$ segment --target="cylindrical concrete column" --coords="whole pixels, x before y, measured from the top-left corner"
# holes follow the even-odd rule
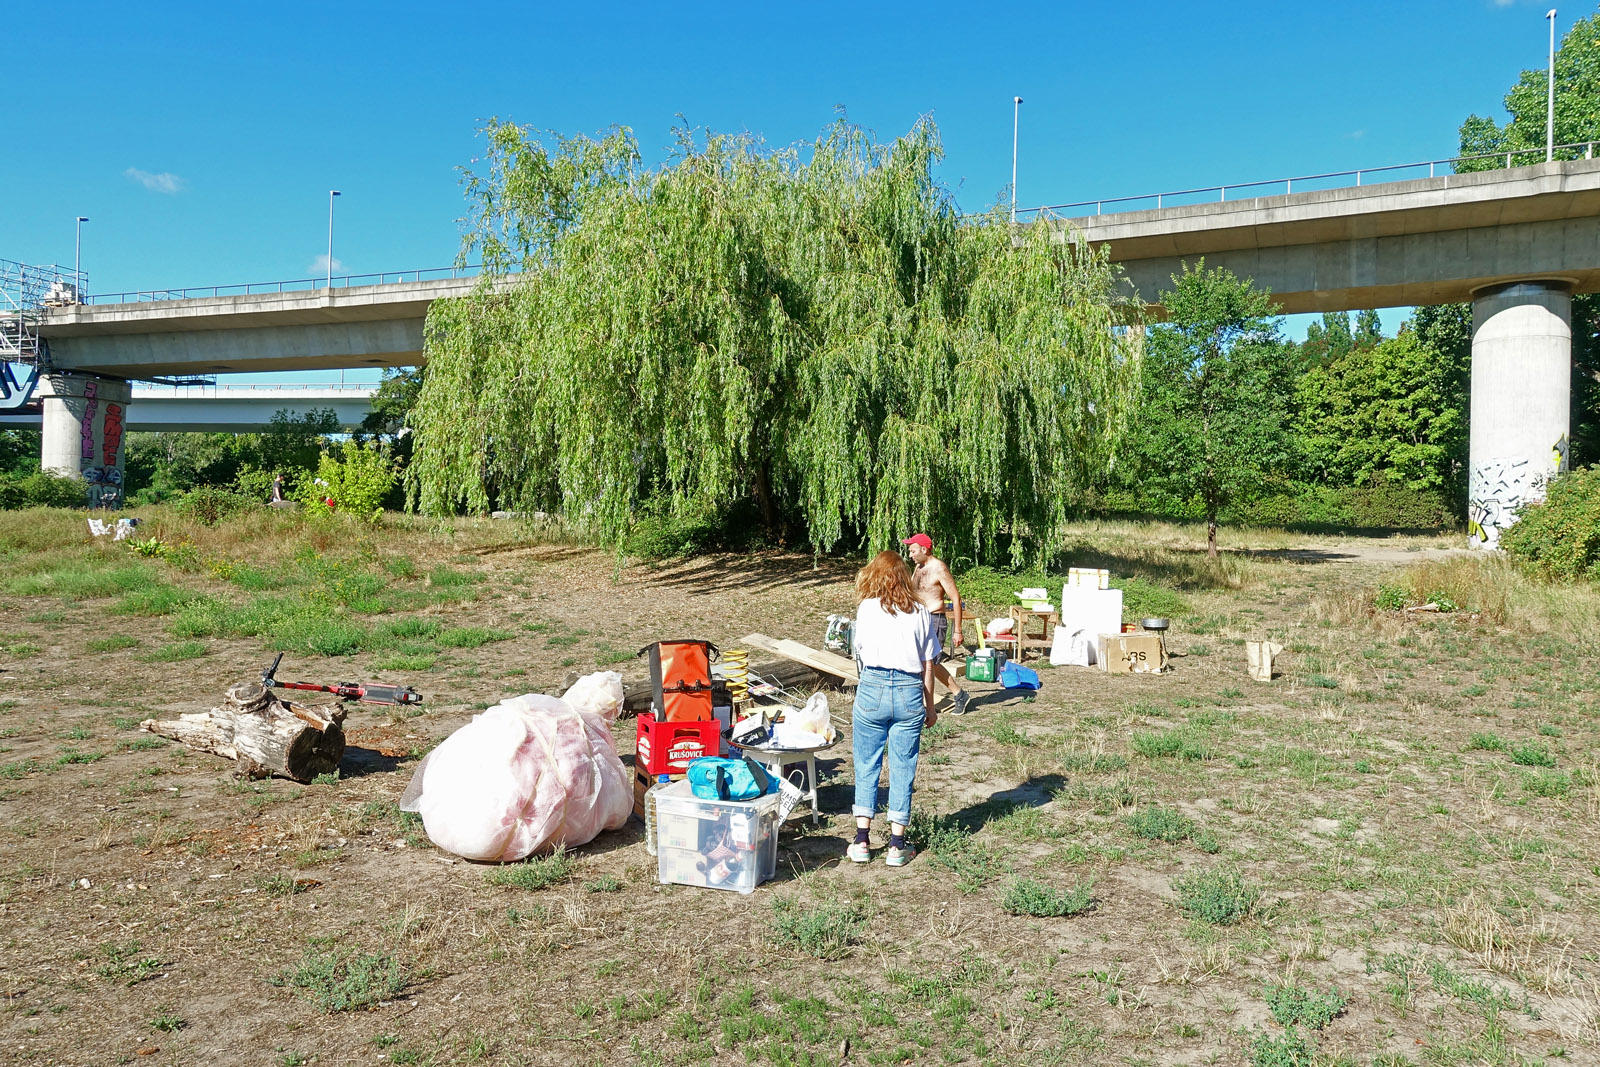
[[[1472,343],[1468,513],[1470,545],[1488,549],[1496,547],[1501,532],[1515,522],[1517,507],[1543,499],[1548,478],[1568,467],[1571,381],[1571,285],[1556,281],[1523,281],[1487,287],[1474,294],[1474,327]]]
[[[84,480],[88,507],[119,507],[123,501],[123,491],[127,409],[132,396],[130,382],[75,374],[55,373],[44,376],[36,393],[42,404],[42,470]]]

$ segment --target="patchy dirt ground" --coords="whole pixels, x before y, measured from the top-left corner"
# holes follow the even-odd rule
[[[1036,702],[976,682],[972,713],[929,732],[914,800],[930,847],[902,871],[845,860],[852,778],[847,739],[826,762],[820,829],[800,809],[782,832],[778,878],[749,896],[658,885],[636,821],[578,851],[572,871],[537,890],[492,883],[493,869],[441,854],[395,805],[418,755],[504,695],[558,690],[569,673],[609,666],[638,677],[631,651],[662,636],[703,636],[726,646],[751,630],[818,644],[827,613],[853,610],[852,564],[779,554],[705,558],[649,568],[584,548],[528,544],[501,530],[309,536],[282,525],[273,547],[155,524],[188,553],[127,566],[103,544],[56,551],[16,526],[0,540],[13,571],[0,618],[0,1060],[25,1064],[386,1063],[625,1064],[1144,1063],[1348,1064],[1594,1062],[1600,1048],[1600,860],[1596,657],[1582,634],[1556,627],[1532,634],[1470,616],[1374,616],[1364,607],[1401,564],[1448,557],[1445,544],[1287,542],[1229,562],[1211,589],[1192,582],[1170,641],[1173,670],[1156,678],[1048,668]],[[325,610],[391,645],[328,658],[291,648],[279,677],[408,680],[429,697],[422,714],[352,705],[343,776],[311,785],[236,781],[228,764],[137,732],[137,720],[210,707],[229,683],[258,674],[275,642],[218,619],[296,594],[289,568],[347,555],[388,579]],[[1251,683],[1241,642],[1258,636],[1289,645],[1283,678]],[[282,565],[281,579],[240,577],[263,552]],[[1092,531],[1100,552],[1150,559]],[[631,759],[632,722],[617,725],[618,749]],[[848,696],[834,694],[835,718],[848,724]]]

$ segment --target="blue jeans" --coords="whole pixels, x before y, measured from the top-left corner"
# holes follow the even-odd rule
[[[885,668],[867,667],[862,669],[853,708],[852,725],[855,783],[854,816],[870,818],[876,814],[880,773],[886,749],[889,762],[889,789],[888,818],[891,823],[909,823],[911,800],[925,716],[923,683],[920,675]]]

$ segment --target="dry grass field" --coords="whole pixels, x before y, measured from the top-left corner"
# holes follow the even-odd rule
[[[979,684],[971,715],[945,718],[926,736],[915,804],[919,859],[901,871],[845,861],[853,774],[844,743],[827,759],[821,828],[798,812],[781,834],[778,877],[749,896],[657,885],[638,822],[564,856],[493,868],[442,854],[396,805],[420,755],[481,709],[514,693],[558,691],[569,674],[608,667],[638,678],[637,648],[660,637],[702,636],[725,645],[753,629],[818,645],[826,614],[853,610],[851,562],[769,552],[644,566],[509,523],[389,519],[375,527],[270,514],[199,527],[155,511],[141,552],[84,537],[82,518],[62,511],[0,514],[0,1061],[21,1064],[1166,1064],[1339,1065],[1595,1063],[1600,1056],[1600,594],[1538,587],[1442,538],[1339,539],[1225,530],[1226,557],[1207,563],[1197,528],[1087,523],[1074,533],[1073,561],[1109,566],[1174,615],[1169,674],[1115,677],[1084,669],[1046,669],[1037,701]],[[256,676],[280,648],[283,678],[409,681],[429,698],[422,712],[352,705],[342,774],[312,783],[238,781],[227,763],[137,731],[139,720],[208,708],[231,682]],[[1282,678],[1252,683],[1241,644],[1263,636],[1287,645]],[[1457,611],[1412,615],[1374,605],[1444,597]],[[971,579],[996,611],[1008,579],[985,572]],[[617,747],[631,760],[632,722],[620,722]],[[848,724],[848,696],[834,693],[835,719]]]

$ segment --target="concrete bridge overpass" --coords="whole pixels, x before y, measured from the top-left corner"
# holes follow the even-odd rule
[[[1107,246],[1139,297],[1151,302],[1185,261],[1205,260],[1270,288],[1286,312],[1345,310],[1471,300],[1475,308],[1469,509],[1477,545],[1492,545],[1521,503],[1542,497],[1545,479],[1565,466],[1570,418],[1570,301],[1572,294],[1600,291],[1600,160],[1583,160],[1302,192],[1237,200],[1173,206],[1070,218],[1039,214],[1067,238]],[[140,299],[53,309],[39,325],[54,366],[44,417],[48,466],[103,479],[122,462],[97,426],[111,409],[122,420],[132,396],[126,380],[154,376],[417,364],[421,360],[424,318],[431,300],[467,292],[475,280],[413,272],[410,280],[282,291],[255,287],[134,295]]]
[[[123,421],[125,431],[194,432],[260,432],[270,427],[273,416],[281,410],[300,417],[314,410],[333,410],[341,432],[355,432],[369,412],[376,387],[364,385],[315,384],[311,385],[223,385],[189,386],[133,385]],[[0,428],[41,429],[43,400],[39,399],[15,413],[0,414]]]
[[[1473,310],[1468,514],[1473,545],[1491,548],[1521,505],[1542,498],[1547,478],[1568,466],[1570,420],[1571,296],[1600,291],[1600,160],[1586,159],[1364,186],[1052,220],[1066,238],[1106,247],[1139,297],[1152,303],[1183,266],[1201,259],[1270,288],[1276,301],[1289,313],[1470,302]]]

